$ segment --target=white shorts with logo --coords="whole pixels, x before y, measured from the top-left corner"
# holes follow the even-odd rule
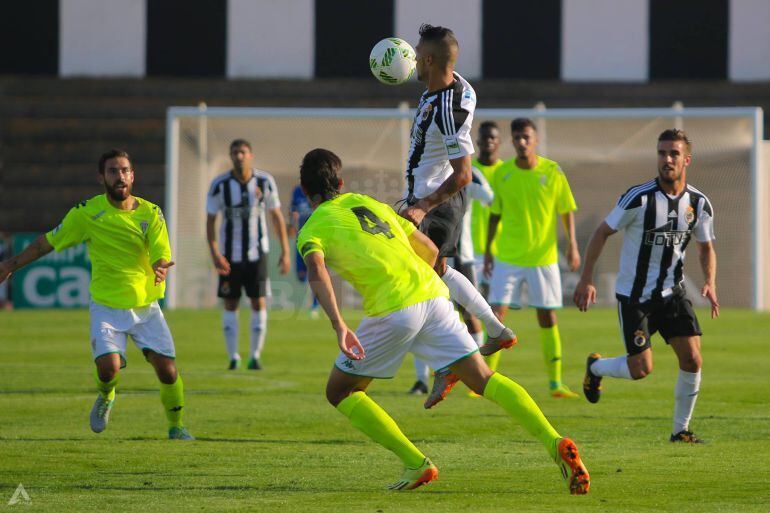
[[[161,309],[156,301],[145,307],[130,309],[116,309],[90,301],[90,325],[92,354],[95,359],[105,354],[116,353],[120,355],[122,362],[122,368],[126,363],[127,336],[130,335],[137,347],[143,351],[148,350],[175,359],[175,349],[173,339]]]
[[[559,269],[556,263],[547,266],[529,267],[522,267],[495,260],[490,286],[489,301],[490,305],[505,305],[516,309],[521,308],[522,285],[527,284],[529,306],[537,308],[554,309],[562,307],[562,289]]]
[[[459,317],[452,304],[448,299],[441,297],[421,302],[381,317],[364,317],[356,333],[366,354],[363,360],[350,360],[341,352],[334,364],[340,370],[348,374],[377,378],[393,378],[408,351],[416,357],[434,369],[441,370],[479,350],[478,346],[469,334],[466,327],[460,322]]]

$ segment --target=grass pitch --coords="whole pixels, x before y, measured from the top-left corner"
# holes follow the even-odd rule
[[[178,362],[187,392],[186,422],[198,442],[168,441],[155,376],[136,348],[131,346],[108,430],[98,435],[89,432],[88,415],[95,396],[86,311],[34,311],[0,312],[0,511],[118,512],[183,511],[355,511],[367,512],[440,511],[768,511],[770,507],[770,357],[770,316],[728,309],[716,322],[699,312],[705,334],[703,384],[691,428],[710,443],[698,447],[669,444],[676,365],[674,353],[654,336],[655,371],[641,382],[606,379],[601,403],[549,398],[533,311],[510,314],[509,322],[519,334],[521,344],[503,354],[500,370],[525,386],[558,430],[576,440],[592,477],[591,493],[584,497],[572,497],[543,448],[490,401],[469,398],[461,386],[431,412],[422,410],[422,398],[405,395],[414,380],[410,356],[395,379],[376,381],[369,392],[398,422],[406,434],[440,467],[440,480],[412,492],[386,492],[383,487],[401,475],[399,460],[358,432],[324,400],[324,384],[337,349],[329,323],[273,311],[261,371],[227,371],[218,311],[170,311],[167,316],[177,344]],[[622,352],[614,310],[596,310],[583,315],[570,307],[559,314],[564,350],[565,383],[579,391],[586,356],[591,350],[614,356]],[[21,482],[32,500],[12,506],[6,505]],[[247,348],[245,311],[241,311],[241,348]]]

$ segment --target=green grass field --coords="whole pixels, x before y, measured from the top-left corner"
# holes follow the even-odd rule
[[[519,333],[520,345],[504,353],[500,370],[527,388],[560,432],[576,439],[593,480],[589,496],[572,497],[543,448],[490,401],[469,398],[460,386],[433,411],[422,410],[422,398],[405,394],[414,379],[410,357],[395,380],[375,381],[369,393],[398,421],[403,430],[441,469],[439,480],[413,492],[386,492],[383,487],[401,474],[400,464],[394,456],[366,439],[324,400],[324,384],[337,349],[327,321],[313,321],[279,312],[272,314],[262,371],[227,372],[218,310],[168,312],[187,393],[186,422],[198,442],[168,442],[155,376],[136,348],[131,346],[108,430],[99,435],[89,432],[88,415],[95,396],[86,311],[32,311],[0,312],[0,511],[302,511],[400,512],[405,511],[770,511],[770,357],[770,316],[728,309],[716,322],[699,312],[704,331],[704,378],[692,428],[710,443],[698,447],[669,444],[676,364],[673,352],[654,336],[655,371],[641,383],[606,379],[602,401],[594,406],[583,400],[554,400],[548,395],[533,312],[513,313],[508,321]],[[584,315],[571,308],[559,314],[565,352],[565,380],[574,390],[580,387],[586,353],[597,350],[610,356],[621,352],[614,310],[596,310]],[[31,503],[6,505],[20,482],[31,496]],[[244,320],[241,348],[247,348]]]

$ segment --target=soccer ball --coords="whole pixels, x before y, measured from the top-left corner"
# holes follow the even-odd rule
[[[399,38],[391,37],[382,40],[375,45],[370,54],[370,68],[374,76],[381,82],[388,85],[399,85],[409,80],[415,72],[416,64],[416,54],[414,49],[405,41]]]

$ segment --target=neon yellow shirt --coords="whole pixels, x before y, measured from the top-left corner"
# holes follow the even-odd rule
[[[471,206],[471,232],[474,250],[475,255],[484,255],[486,249],[488,224],[489,220],[490,207],[484,205],[477,200],[473,200]],[[475,158],[472,162],[472,166],[480,170],[491,186],[493,183],[495,171],[505,162],[500,159],[488,166],[482,164]],[[492,255],[497,255],[497,240],[499,239],[502,228],[502,222],[499,222],[495,239],[492,244],[491,251]]]
[[[151,264],[162,258],[170,261],[171,254],[166,225],[161,209],[152,203],[137,197],[138,206],[135,210],[125,211],[112,206],[104,194],[80,203],[70,210],[58,226],[46,234],[46,239],[58,252],[85,241],[88,248],[92,266],[90,292],[93,301],[112,308],[129,309],[145,306],[164,296],[165,283],[154,285],[155,276]]]
[[[558,261],[556,228],[558,215],[574,211],[577,207],[566,177],[556,162],[542,157],[538,156],[538,165],[531,170],[518,168],[514,159],[507,161],[496,171],[492,185],[495,196],[490,209],[492,213],[501,215],[503,228],[499,238],[497,258],[506,263],[526,267],[550,265]]]
[[[326,264],[352,285],[362,295],[365,314],[371,317],[382,316],[420,302],[439,297],[449,297],[448,289],[432,268],[415,253],[407,239],[416,229],[411,223],[394,212],[392,208],[365,195],[346,193],[319,205],[298,234],[297,247],[303,258],[314,252],[322,252]]]

